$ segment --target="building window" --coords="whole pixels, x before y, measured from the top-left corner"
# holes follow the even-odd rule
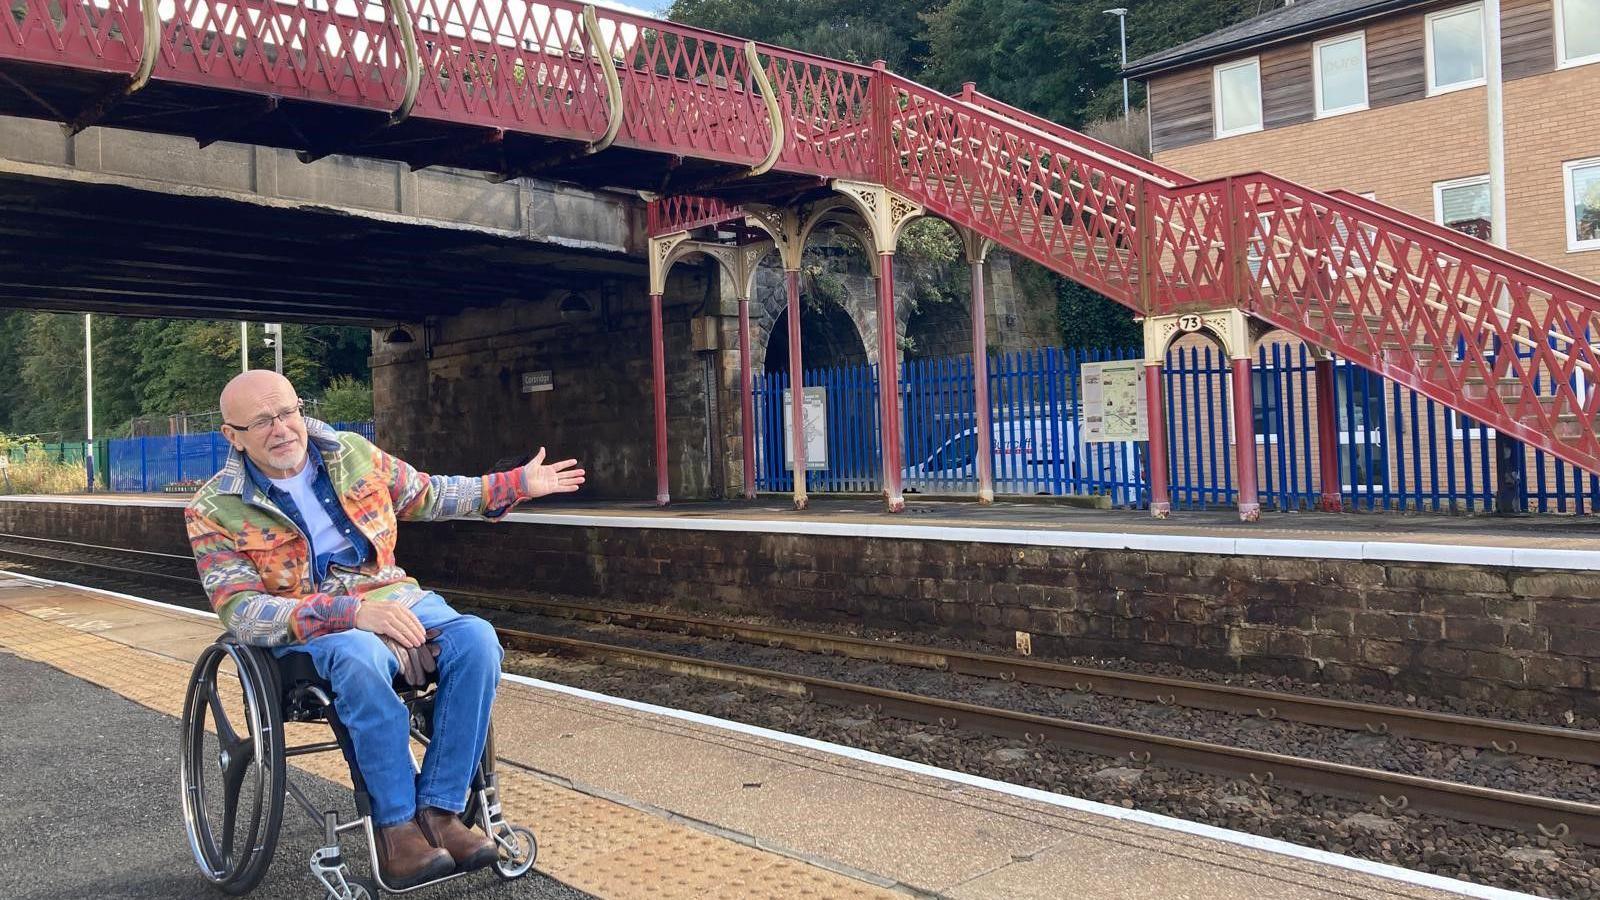
[[[1485,80],[1483,9],[1479,3],[1430,14],[1426,19],[1426,57],[1429,95],[1437,94],[1483,84]]]
[[[1218,66],[1214,70],[1214,105],[1216,116],[1216,134],[1218,138],[1258,131],[1263,127],[1259,59],[1253,58],[1245,61]]]
[[[1556,0],[1556,43],[1559,66],[1571,66],[1600,61],[1600,0]]]
[[[1365,109],[1368,105],[1367,78],[1364,33],[1357,33],[1317,42],[1313,49],[1315,97],[1317,116],[1321,117]]]
[[[1434,183],[1435,219],[1440,224],[1484,240],[1490,240],[1492,236],[1489,185],[1487,175]]]
[[[1567,226],[1568,248],[1570,252],[1600,249],[1600,157],[1563,164],[1567,197]]]

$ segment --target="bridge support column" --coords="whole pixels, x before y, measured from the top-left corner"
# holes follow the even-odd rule
[[[801,348],[799,269],[785,267],[789,345],[789,381],[792,409],[793,503],[795,510],[803,510],[808,506],[806,445],[804,430],[804,398]]]
[[[655,455],[655,461],[657,478],[656,500],[657,506],[666,506],[670,501],[668,466],[664,336],[663,313],[663,297],[661,293],[652,293],[650,297]]]
[[[1238,511],[1241,522],[1256,522],[1260,516],[1260,508],[1257,478],[1257,461],[1252,374],[1252,360],[1247,354],[1231,359],[1232,388],[1235,446],[1235,465],[1238,493]]]
[[[1342,481],[1339,468],[1335,378],[1333,360],[1320,354],[1314,364],[1314,380],[1317,409],[1317,432],[1319,463],[1319,509],[1329,512],[1341,512],[1343,508],[1342,499]]]
[[[893,258],[901,231],[908,222],[924,213],[920,204],[879,184],[836,179],[831,183],[835,191],[847,198],[868,227],[879,263],[878,296],[880,423],[883,486],[888,512],[902,512],[905,505],[902,490],[903,471],[899,398],[899,359],[894,297]]]
[[[1148,444],[1148,478],[1151,516],[1158,519],[1169,518],[1171,510],[1169,476],[1170,466],[1164,404],[1163,361],[1159,359],[1145,361],[1145,380]]]
[[[743,495],[746,500],[755,500],[756,490],[753,385],[753,375],[751,359],[751,343],[749,298],[747,294],[737,298],[739,313],[739,333],[742,463],[744,488]]]
[[[979,502],[984,505],[993,504],[994,498],[992,438],[992,411],[990,405],[987,362],[986,309],[984,270],[986,256],[994,244],[969,229],[957,227],[965,246],[967,260],[971,268],[971,307],[972,359],[975,395],[975,407],[977,439],[976,467],[979,483]]]
[[[687,231],[649,238],[648,265],[650,308],[653,412],[654,424],[654,452],[656,472],[656,502],[659,507],[670,503],[666,411],[666,396],[663,298],[667,274],[689,240]]]
[[[899,398],[899,358],[894,297],[893,252],[879,254],[880,275],[878,281],[879,377],[878,381],[880,414],[881,456],[883,468],[883,484],[887,507],[890,512],[900,512],[904,510],[901,420]]]

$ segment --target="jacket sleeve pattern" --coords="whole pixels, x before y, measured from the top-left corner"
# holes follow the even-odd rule
[[[520,469],[478,477],[427,475],[395,456],[374,447],[376,469],[385,476],[397,518],[402,521],[429,521],[477,517],[498,519],[516,503],[530,498],[524,493]]]
[[[214,608],[228,631],[245,644],[268,646],[305,642],[320,635],[353,629],[359,598],[316,593],[300,599],[270,595],[253,560],[238,549],[236,538],[193,507],[185,511],[186,526],[202,584]]]

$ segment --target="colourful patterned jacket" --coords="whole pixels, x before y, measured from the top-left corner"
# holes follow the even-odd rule
[[[202,583],[227,630],[244,643],[267,646],[294,643],[354,627],[355,613],[362,600],[388,600],[413,605],[427,593],[394,562],[399,521],[498,516],[525,497],[519,470],[479,477],[429,476],[380,449],[358,433],[336,431],[322,422],[307,418],[308,437],[320,450],[335,492],[354,526],[372,543],[374,554],[357,570],[334,565],[321,584],[314,584],[309,541],[248,478],[242,453],[232,450],[223,469],[199,489],[185,511],[186,525]]]

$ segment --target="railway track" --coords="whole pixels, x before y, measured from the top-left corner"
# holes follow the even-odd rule
[[[547,616],[748,643],[1041,686],[1214,711],[1473,747],[1508,754],[1522,754],[1588,764],[1600,764],[1600,733],[1254,689],[1245,687],[1131,673],[935,647],[886,642],[753,624],[490,593],[446,590],[440,593],[472,601],[472,606],[505,606],[531,610]]]
[[[759,688],[943,728],[1058,747],[1357,800],[1393,810],[1411,811],[1600,846],[1600,805],[1091,723],[768,669],[511,628],[498,628],[503,643],[514,650],[573,654],[634,667]],[[1600,760],[1600,734],[1312,697],[923,646],[914,646],[742,623],[466,591],[445,592],[475,606],[512,606],[566,619],[720,639],[1083,692],[1094,691],[1129,699],[1265,717],[1534,755],[1587,764]],[[0,534],[0,561],[20,557],[36,564],[74,566],[110,573],[117,579],[144,578],[196,587],[190,559],[172,554],[132,553],[113,548]]]

